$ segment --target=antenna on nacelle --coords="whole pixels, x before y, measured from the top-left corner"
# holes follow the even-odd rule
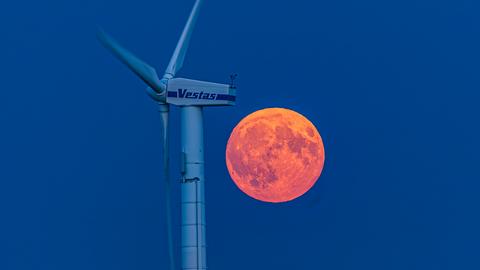
[[[235,89],[236,89],[236,87],[234,83],[234,82],[238,75],[237,73],[232,73],[230,76],[230,88]]]

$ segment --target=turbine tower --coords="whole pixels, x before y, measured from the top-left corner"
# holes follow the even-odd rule
[[[148,85],[147,90],[148,94],[158,103],[163,127],[163,174],[165,197],[168,248],[169,253],[170,269],[175,270],[174,261],[172,226],[172,218],[170,197],[168,138],[168,117],[170,104],[180,106],[181,120],[181,210],[181,247],[182,269],[195,270],[206,269],[206,242],[205,201],[204,190],[205,182],[204,173],[203,106],[230,106],[235,104],[236,93],[233,85],[215,83],[174,77],[182,67],[193,29],[197,19],[202,0],[196,0],[192,10],[169,63],[162,78],[159,78],[154,68],[138,58],[120,45],[112,38],[102,31],[98,32],[98,37],[102,44]]]

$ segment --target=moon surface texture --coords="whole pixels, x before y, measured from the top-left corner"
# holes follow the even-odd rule
[[[228,141],[226,151],[226,159],[227,167],[231,177],[235,183],[243,192],[257,200],[276,203],[290,201],[304,194],[315,184],[321,173],[324,163],[324,147],[320,134],[312,123],[302,115],[292,110],[280,108],[267,108],[255,112],[242,119],[233,130]]]

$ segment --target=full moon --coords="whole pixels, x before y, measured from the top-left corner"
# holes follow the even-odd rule
[[[290,201],[306,193],[315,183],[321,174],[324,163],[324,146],[320,135],[316,128],[307,118],[292,110],[281,108],[267,108],[252,113],[241,120],[233,130],[228,141],[226,149],[226,164],[231,177],[240,190],[257,200],[276,203]]]

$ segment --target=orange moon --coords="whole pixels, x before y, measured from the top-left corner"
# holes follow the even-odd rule
[[[292,110],[281,108],[267,108],[252,113],[241,120],[233,130],[228,141],[226,149],[226,164],[231,177],[240,190],[257,200],[276,203],[290,201],[306,193],[315,183],[321,174],[324,163],[324,147],[320,134],[312,123],[302,115]]]

